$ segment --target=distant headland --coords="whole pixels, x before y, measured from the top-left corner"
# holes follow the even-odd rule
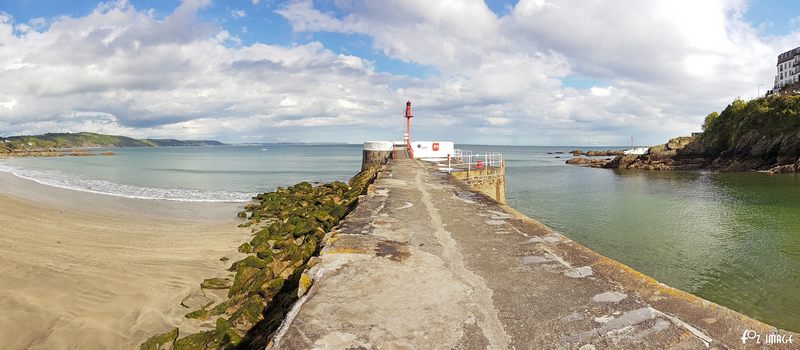
[[[110,135],[86,132],[78,133],[48,133],[41,135],[26,135],[6,137],[0,137],[0,154],[10,154],[49,153],[66,149],[71,150],[83,148],[137,147],[160,147],[183,146],[221,146],[226,144],[213,140],[187,140],[165,139],[136,139],[124,136]]]

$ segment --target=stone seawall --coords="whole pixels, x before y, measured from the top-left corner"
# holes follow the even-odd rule
[[[755,349],[763,347],[767,336],[797,339],[798,334],[780,330],[716,304],[662,284],[622,264],[594,252],[513,209],[472,190],[470,186],[417,160],[390,160],[355,210],[336,228],[320,253],[319,262],[306,272],[314,284],[292,309],[269,347],[284,349],[311,348],[410,348],[627,349],[634,348],[663,349]],[[741,341],[744,332],[760,335],[761,344]],[[796,344],[772,344],[768,349],[796,349]]]
[[[454,171],[450,174],[455,178],[467,184],[472,190],[483,194],[495,200],[500,203],[506,204],[505,189],[505,166],[503,162],[500,167],[493,167],[475,170]]]

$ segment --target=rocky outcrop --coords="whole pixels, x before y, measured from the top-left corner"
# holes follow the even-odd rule
[[[569,164],[583,166],[588,167],[603,168],[613,159],[609,158],[592,158],[578,157],[574,157],[568,160],[564,163]]]
[[[568,152],[574,156],[582,156],[597,157],[618,156],[624,154],[624,150],[594,150],[584,151],[578,149]]]
[[[330,236],[331,230],[357,205],[359,196],[365,193],[378,172],[377,167],[371,167],[354,176],[347,184],[339,181],[315,187],[306,182],[285,188],[279,188],[274,192],[259,194],[238,216],[246,220],[247,226],[252,228],[254,238],[237,249],[249,256],[232,264],[228,270],[236,274],[232,281],[225,278],[215,278],[204,280],[202,289],[228,289],[228,299],[211,306],[206,299],[191,295],[184,299],[183,305],[200,306],[197,310],[187,313],[186,317],[204,322],[213,330],[192,334],[177,340],[169,332],[152,338],[142,345],[142,349],[150,349],[155,342],[160,349],[201,349],[264,348],[294,302],[307,291],[313,282],[305,270],[313,265],[321,246]],[[173,342],[157,343],[169,337]]]
[[[794,173],[800,171],[800,101],[800,95],[779,94],[748,101],[736,100],[728,106],[715,118],[707,118],[706,130],[697,137],[683,137],[675,138],[664,144],[651,147],[646,154],[638,156],[619,156],[607,164],[607,168],[662,170],[673,169],[706,169],[724,171],[762,171],[772,173]]]
[[[650,147],[646,153],[642,155],[624,155],[618,156],[605,164],[604,168],[631,169],[656,170],[687,169],[697,169],[702,167],[705,162],[702,158],[698,160],[692,159],[676,159],[675,157],[679,151],[688,145],[693,141],[694,137],[676,137],[663,144]]]

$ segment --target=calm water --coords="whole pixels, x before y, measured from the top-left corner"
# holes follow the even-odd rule
[[[348,179],[360,169],[361,148],[357,145],[269,145],[265,146],[184,147],[145,148],[113,148],[114,156],[31,158],[22,158],[0,161],[0,171],[5,171],[46,184],[61,187],[136,198],[193,201],[246,201],[255,193],[274,190],[278,186],[291,185],[301,181],[322,182]],[[97,153],[104,151],[100,149],[91,151]]]
[[[598,252],[622,262],[669,285],[685,290],[781,328],[800,332],[800,177],[792,175],[771,176],[760,174],[719,174],[695,172],[661,172],[617,171],[566,166],[561,160],[546,152],[567,151],[572,148],[542,147],[461,146],[474,151],[499,151],[505,154],[507,169],[507,197],[510,205]],[[114,149],[115,157],[26,158],[0,161],[0,169],[56,186],[145,198],[222,201],[245,200],[255,193],[303,181],[345,180],[359,170],[361,155],[360,146],[336,145],[313,146],[273,145],[264,147],[172,148],[146,148]]]
[[[791,175],[772,176],[758,173],[720,174],[705,172],[665,172],[619,171],[568,166],[548,152],[569,150],[561,148],[521,147],[482,147],[482,149],[504,151],[507,161],[507,200],[510,205],[598,252],[622,262],[666,284],[684,290],[784,329],[800,331],[800,176]]]

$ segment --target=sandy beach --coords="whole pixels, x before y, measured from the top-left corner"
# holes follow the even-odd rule
[[[182,329],[202,328],[200,321],[186,319],[182,316],[190,310],[180,305],[181,299],[198,288],[204,278],[226,276],[229,263],[220,261],[221,257],[238,258],[236,247],[250,235],[247,229],[237,229],[236,211],[240,203],[193,203],[130,199],[61,189],[42,185],[0,172],[0,316],[0,343],[3,349],[134,349],[147,337],[180,325]]]

